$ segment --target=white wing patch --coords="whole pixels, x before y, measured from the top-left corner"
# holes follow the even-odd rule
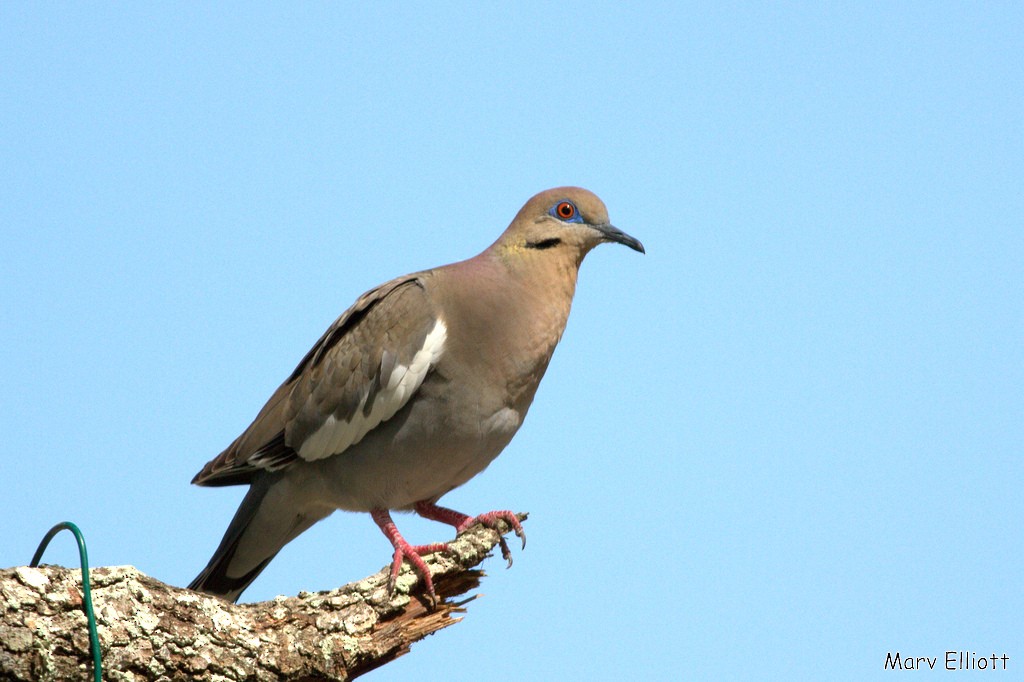
[[[422,348],[416,352],[409,365],[395,364],[389,376],[380,378],[381,387],[375,397],[369,413],[364,412],[369,392],[363,394],[358,408],[349,420],[341,420],[332,415],[309,437],[304,441],[297,451],[300,456],[307,461],[316,460],[340,453],[361,440],[364,436],[381,423],[391,418],[402,408],[423,382],[429,370],[440,358],[444,350],[447,332],[445,323],[439,318],[425,339]]]

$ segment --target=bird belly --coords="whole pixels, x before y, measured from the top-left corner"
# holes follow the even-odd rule
[[[357,444],[339,454],[299,465],[315,478],[315,487],[325,502],[336,508],[352,511],[368,511],[374,508],[405,509],[422,500],[436,500],[449,491],[460,486],[485,469],[510,441],[521,424],[521,415],[508,406],[499,407],[488,416],[469,424],[457,415],[480,410],[446,411],[447,419],[437,420],[438,410],[433,410],[433,420],[418,419],[417,411],[433,409],[421,402],[407,412],[403,411],[394,419],[381,425]]]

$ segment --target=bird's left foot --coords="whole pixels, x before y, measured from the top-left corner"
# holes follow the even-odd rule
[[[455,527],[457,534],[461,533],[471,526],[478,522],[499,532],[499,544],[503,558],[507,561],[508,567],[512,566],[512,554],[498,526],[498,521],[503,521],[508,524],[515,533],[521,540],[523,550],[526,545],[526,537],[525,532],[516,514],[509,510],[501,510],[488,512],[472,517],[451,509],[439,506],[430,502],[422,501],[415,504],[416,513],[425,518],[441,522]]]
[[[432,607],[438,603],[430,571],[421,554],[443,551],[447,551],[448,545],[444,543],[439,543],[424,545],[410,545],[402,536],[395,525],[388,511],[383,509],[376,509],[371,511],[371,516],[383,532],[388,538],[395,550],[388,585],[389,593],[394,595],[397,578],[400,572],[403,560],[408,560],[414,570],[422,579]]]

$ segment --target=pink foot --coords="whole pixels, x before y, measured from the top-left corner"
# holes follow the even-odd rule
[[[388,511],[383,509],[375,509],[371,511],[371,516],[377,525],[388,538],[395,550],[388,585],[389,591],[393,594],[403,560],[408,560],[416,572],[423,580],[426,591],[432,603],[436,603],[437,599],[429,569],[420,554],[448,550],[447,544],[441,543],[414,546],[408,544],[396,527]]]
[[[415,512],[425,518],[441,522],[455,527],[457,534],[463,532],[469,527],[478,522],[487,527],[498,530],[497,521],[503,521],[509,525],[521,540],[523,550],[526,545],[526,537],[525,532],[516,514],[508,510],[491,511],[472,517],[451,509],[439,506],[433,503],[425,501],[421,501],[415,504]],[[512,564],[512,555],[504,538],[499,532],[499,540],[502,556],[508,563],[509,568]]]

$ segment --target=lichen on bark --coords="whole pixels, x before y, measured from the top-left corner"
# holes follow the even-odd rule
[[[476,588],[485,573],[476,568],[500,541],[497,532],[477,524],[449,544],[449,551],[425,556],[440,600],[434,609],[419,593],[420,581],[406,566],[392,595],[387,588],[388,569],[334,590],[239,605],[165,584],[129,566],[99,567],[90,572],[105,680],[124,682],[187,680],[230,682],[240,680],[349,680],[408,652],[411,644],[436,631],[459,622],[467,601],[454,599]],[[81,571],[54,566],[21,567],[0,570],[0,679],[34,681],[90,679],[92,674],[86,619],[82,608]]]

